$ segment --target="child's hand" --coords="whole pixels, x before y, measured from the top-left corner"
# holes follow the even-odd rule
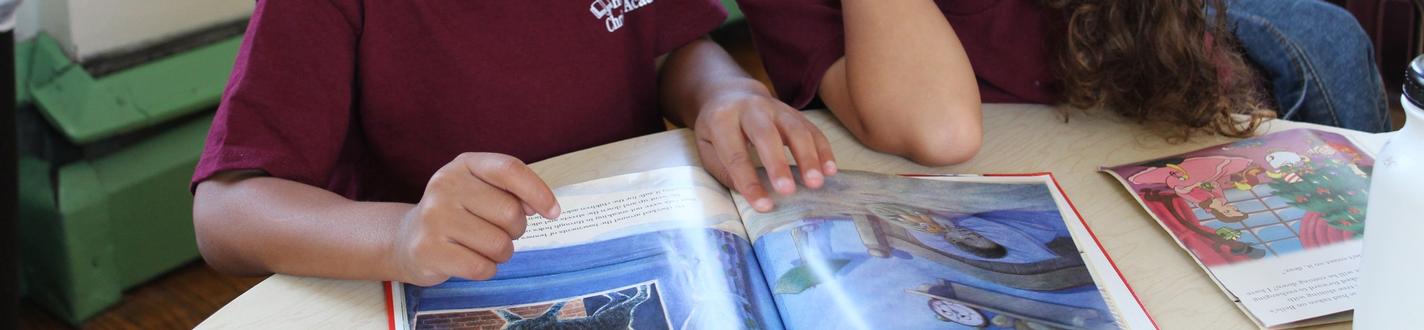
[[[391,253],[401,281],[423,286],[439,284],[453,277],[481,280],[491,278],[496,273],[496,264],[509,260],[513,253],[512,241],[522,235],[526,227],[526,216],[536,213],[553,220],[561,211],[550,188],[520,160],[507,155],[488,153],[466,153],[459,156],[432,175],[420,202],[405,215]]]
[[[797,110],[775,99],[762,95],[746,93],[722,96],[708,108],[700,112],[694,128],[702,163],[707,170],[723,184],[732,187],[746,198],[760,212],[770,211],[774,206],[758,177],[747,144],[753,145],[775,191],[783,195],[794,193],[796,188],[783,148],[788,146],[799,167],[803,181],[809,188],[818,188],[823,184],[825,175],[834,175],[837,170],[829,143],[823,133]]]

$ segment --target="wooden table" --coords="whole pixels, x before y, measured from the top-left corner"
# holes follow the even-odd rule
[[[1140,127],[1113,115],[1074,113],[1067,120],[1048,106],[1011,104],[984,106],[985,145],[972,161],[959,165],[936,168],[923,167],[901,158],[871,151],[861,145],[825,111],[808,112],[809,117],[827,134],[841,168],[890,173],[1018,173],[1052,171],[1158,324],[1165,329],[1200,328],[1241,329],[1254,327],[1164,230],[1143,210],[1116,180],[1097,171],[1100,165],[1113,165],[1184,152],[1230,140],[1218,137],[1205,137],[1173,145]],[[304,328],[383,329],[387,323],[382,289],[379,282],[340,280],[274,275],[228,304],[197,327],[204,329],[229,328]],[[678,165],[698,163],[691,131],[679,129],[609,144],[549,159],[530,165],[553,187],[609,176]],[[1345,133],[1355,138],[1367,150],[1377,150],[1385,136],[1286,121],[1271,121],[1262,130],[1270,132],[1305,126]]]

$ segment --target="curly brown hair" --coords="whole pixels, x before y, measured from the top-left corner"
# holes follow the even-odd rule
[[[1266,118],[1274,118],[1274,112],[1265,109],[1254,72],[1247,65],[1226,23],[1226,9],[1222,0],[1043,0],[1046,6],[1055,10],[1062,38],[1054,38],[1055,73],[1060,80],[1062,96],[1068,105],[1081,109],[1106,108],[1152,128],[1170,140],[1181,141],[1200,133],[1240,137],[1250,136]]]

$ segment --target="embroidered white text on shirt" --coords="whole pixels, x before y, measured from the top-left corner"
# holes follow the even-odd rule
[[[615,31],[622,27],[624,23],[624,14],[651,4],[654,0],[594,0],[590,6],[590,10],[595,17],[604,20],[605,26],[609,32]]]

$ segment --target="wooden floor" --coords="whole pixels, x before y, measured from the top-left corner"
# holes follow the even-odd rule
[[[85,329],[191,329],[227,303],[261,281],[264,277],[234,277],[218,273],[200,260],[190,264],[125,293],[121,302],[84,323],[80,328]],[[69,329],[74,328],[29,302],[21,302],[20,319],[20,329]]]

